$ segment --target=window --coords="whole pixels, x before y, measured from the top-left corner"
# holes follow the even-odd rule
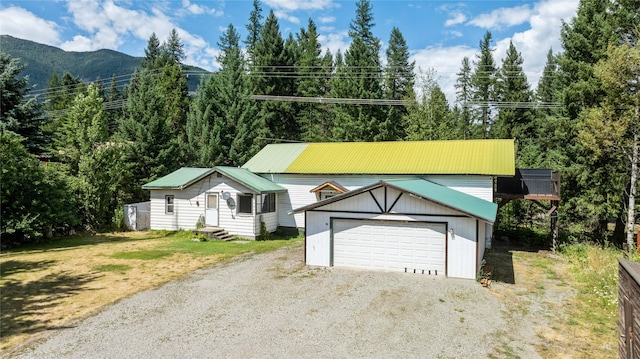
[[[263,194],[258,197],[260,202],[260,203],[257,204],[260,209],[260,213],[264,213],[275,212],[276,210],[276,194],[274,193],[266,193],[268,194]]]
[[[251,214],[252,212],[252,200],[253,196],[250,194],[239,194],[238,197],[238,213],[245,214]]]
[[[166,195],[165,198],[165,214],[173,214],[174,212],[174,196],[172,195]]]
[[[217,209],[218,207],[218,195],[216,194],[207,194],[207,209]]]

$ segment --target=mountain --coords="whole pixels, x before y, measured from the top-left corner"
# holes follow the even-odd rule
[[[20,58],[20,63],[26,66],[21,75],[28,75],[30,85],[36,85],[35,90],[42,90],[48,88],[48,81],[54,71],[61,77],[65,71],[87,83],[101,78],[107,87],[113,75],[121,79],[128,78],[142,62],[143,57],[135,57],[112,50],[105,49],[88,52],[68,52],[55,47],[17,38],[7,35],[0,35],[0,50],[15,58]],[[200,81],[200,76],[188,76],[188,86],[190,91],[195,91]],[[188,65],[185,69],[190,72],[208,73],[206,70]]]

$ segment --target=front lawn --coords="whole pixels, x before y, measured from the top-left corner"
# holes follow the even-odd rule
[[[155,287],[185,275],[196,269],[212,265],[238,256],[265,252],[286,246],[302,244],[302,236],[264,241],[236,241],[226,242],[214,241],[200,242],[191,240],[194,236],[187,232],[150,231],[146,232],[110,233],[66,237],[45,244],[4,251],[0,256],[0,289],[2,300],[0,323],[0,351],[5,351],[29,338],[53,328],[66,326],[108,305],[140,291]]]

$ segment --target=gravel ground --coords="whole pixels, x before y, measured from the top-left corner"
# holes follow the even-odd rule
[[[500,301],[474,281],[415,274],[349,270],[338,268],[312,268],[304,266],[302,249],[297,247],[245,258],[196,272],[184,279],[132,296],[69,328],[60,329],[38,344],[17,354],[16,358],[339,358],[483,358],[494,352],[492,336],[507,325]]]

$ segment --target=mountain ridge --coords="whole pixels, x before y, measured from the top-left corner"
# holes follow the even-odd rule
[[[9,35],[0,35],[0,51],[7,53],[12,57],[20,59],[20,64],[26,66],[20,76],[29,76],[29,84],[35,87],[37,91],[47,89],[52,73],[56,72],[60,77],[67,72],[85,82],[91,82],[101,79],[106,87],[108,86],[112,76],[123,76],[132,75],[144,58],[131,56],[114,50],[103,49],[87,52],[66,51],[57,47],[14,37]],[[188,83],[189,91],[195,91],[200,81],[200,76],[188,76]],[[209,73],[207,70],[191,66],[185,66],[186,70]]]

